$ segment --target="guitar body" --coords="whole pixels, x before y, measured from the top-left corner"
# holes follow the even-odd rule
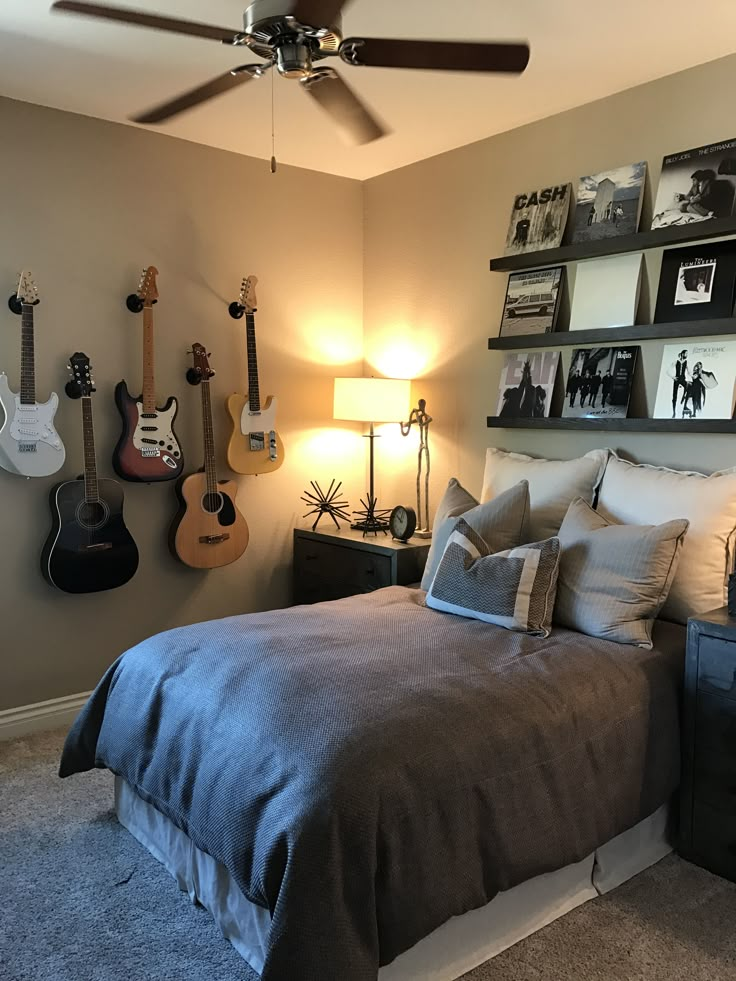
[[[269,396],[257,414],[251,414],[249,400],[241,394],[233,394],[228,399],[226,405],[233,424],[233,428],[227,450],[228,465],[234,472],[246,475],[264,474],[277,470],[284,462],[284,448],[280,437],[275,430],[277,399]],[[255,438],[256,448],[251,444],[251,433],[260,434]]]
[[[65,463],[65,448],[54,426],[54,418],[59,404],[57,396],[54,392],[46,403],[22,404],[19,395],[11,391],[6,374],[0,372],[0,402],[6,416],[0,433],[0,466],[12,473],[28,477],[43,477],[57,472]]]
[[[210,569],[227,565],[239,559],[246,550],[249,539],[249,531],[245,519],[235,505],[237,486],[234,481],[217,481],[217,501],[208,501],[206,476],[204,472],[198,472],[179,480],[176,490],[181,506],[170,528],[169,543],[173,554],[185,564],[193,568]],[[205,510],[206,504],[210,507],[210,511]]]
[[[116,480],[101,477],[98,482],[99,503],[85,503],[85,483],[83,479],[68,481],[55,485],[50,494],[50,504],[52,515],[52,528],[42,552],[41,569],[43,576],[51,585],[70,593],[88,593],[115,588],[129,581],[136,572],[138,565],[138,549],[123,520],[123,489]]]
[[[148,416],[144,416],[142,397],[134,398],[129,394],[125,381],[120,381],[115,389],[115,401],[123,421],[123,431],[113,454],[113,466],[119,477],[130,481],[153,482],[175,479],[181,475],[184,463],[181,448],[174,431],[174,423],[178,409],[177,400],[171,396],[162,408],[158,408]]]

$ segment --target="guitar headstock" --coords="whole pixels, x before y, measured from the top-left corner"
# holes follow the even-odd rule
[[[210,367],[206,350],[200,343],[195,342],[192,347],[193,363],[193,367],[188,374],[188,378],[196,384],[202,381],[207,381],[216,374]]]
[[[40,301],[39,293],[30,270],[25,270],[21,272],[16,293],[16,300],[21,304],[37,305]]]
[[[82,352],[76,352],[70,358],[68,366],[71,372],[71,381],[66,385],[67,394],[74,398],[88,397],[96,391],[91,372],[90,358]]]
[[[246,313],[251,314],[255,312],[257,308],[256,287],[259,279],[255,276],[250,276],[242,280],[238,304],[243,308]]]
[[[156,278],[158,274],[158,269],[153,266],[149,266],[142,271],[141,277],[137,291],[138,296],[145,306],[149,307],[158,300],[159,296]]]

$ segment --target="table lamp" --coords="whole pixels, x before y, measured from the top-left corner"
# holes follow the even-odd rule
[[[406,414],[410,401],[410,380],[375,378],[336,378],[334,384],[334,419],[370,423],[370,428],[367,437],[370,441],[369,489],[366,500],[360,499],[364,510],[353,513],[357,520],[350,526],[365,533],[387,532],[390,509],[378,509],[374,488],[374,423],[399,422]]]

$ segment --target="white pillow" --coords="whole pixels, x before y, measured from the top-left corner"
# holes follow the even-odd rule
[[[572,501],[580,497],[592,506],[610,451],[606,449],[592,450],[582,457],[571,460],[552,461],[492,448],[487,448],[481,503],[488,501],[523,480],[529,481],[530,515],[528,526],[529,541],[543,541],[556,535]]]
[[[717,472],[711,475],[629,463],[612,453],[600,486],[597,510],[607,519],[628,524],[657,524],[683,518],[689,520],[689,529],[684,541],[680,563],[667,600],[660,614],[662,618],[685,623],[688,617],[704,613],[724,605],[727,597],[727,580],[733,566],[736,531],[736,469]]]

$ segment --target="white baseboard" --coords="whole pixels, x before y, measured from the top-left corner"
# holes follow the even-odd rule
[[[0,741],[14,738],[38,731],[51,729],[71,724],[92,692],[85,692],[0,711]]]

